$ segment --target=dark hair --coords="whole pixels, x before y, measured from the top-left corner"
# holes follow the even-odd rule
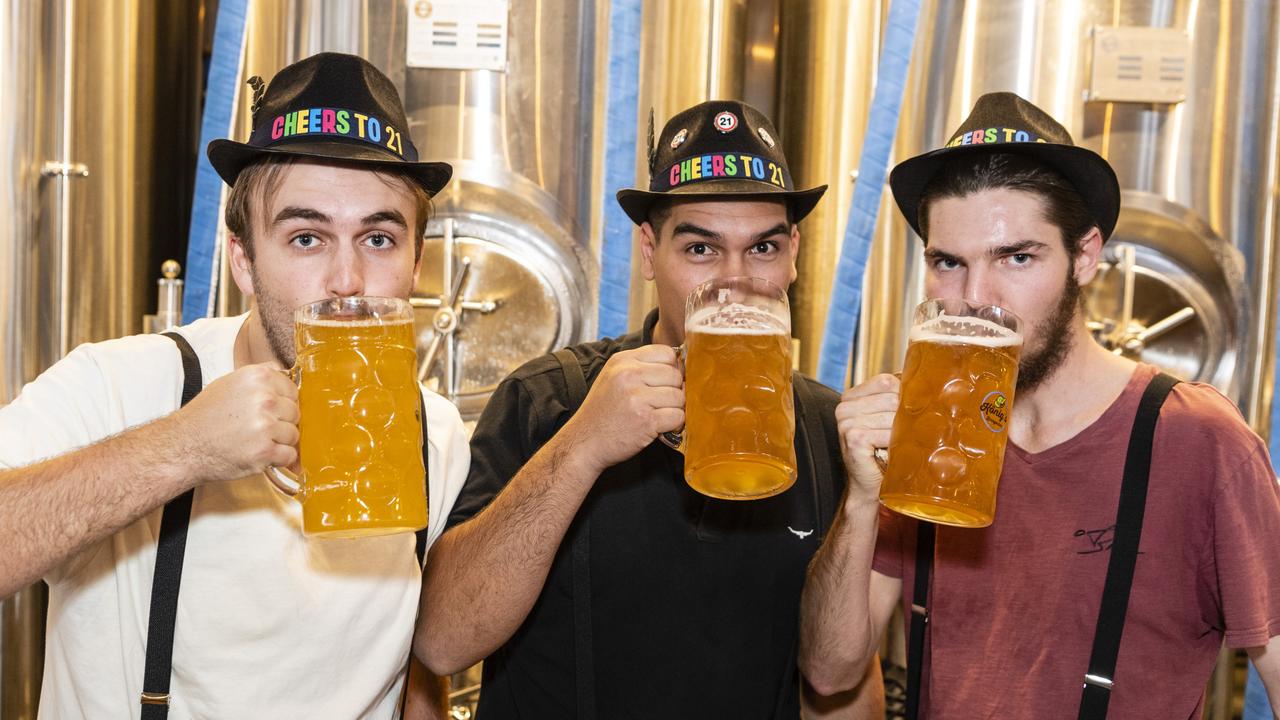
[[[941,167],[927,185],[918,205],[918,215],[921,234],[927,246],[929,230],[928,206],[934,201],[945,198],[962,198],[982,191],[996,189],[1011,189],[1030,193],[1042,199],[1044,220],[1059,229],[1067,253],[1073,260],[1078,253],[1081,240],[1099,224],[1074,186],[1060,174],[1045,164],[1023,155],[1008,153],[984,153],[951,159]]]
[[[297,156],[280,155],[263,157],[247,166],[240,172],[228,195],[224,218],[229,231],[239,238],[250,261],[254,260],[253,236],[255,211],[261,214],[270,205],[279,189],[284,170],[300,160]],[[409,174],[379,167],[373,170],[380,180],[392,187],[403,185],[413,196],[415,204],[414,247],[415,263],[421,256],[426,227],[432,208],[430,196]],[[369,169],[368,165],[356,165],[325,159],[325,163]]]
[[[655,240],[660,237],[662,227],[670,217],[674,205],[682,201],[696,201],[719,200],[728,201],[751,200],[766,200],[771,199],[767,193],[760,195],[726,195],[721,198],[710,196],[676,197],[655,199],[648,209],[646,219],[652,228]],[[784,200],[787,224],[789,227],[795,225],[794,215],[791,203]]]

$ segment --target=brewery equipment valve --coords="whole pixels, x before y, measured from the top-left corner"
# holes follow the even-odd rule
[[[467,301],[462,298],[472,260],[466,256],[457,257],[454,219],[444,219],[443,226],[442,261],[441,266],[446,281],[441,287],[446,289],[446,294],[436,297],[412,297],[411,302],[414,308],[435,308],[431,323],[434,334],[419,366],[418,382],[426,381],[443,344],[441,387],[437,389],[452,401],[458,395],[458,383],[455,374],[455,334],[464,321],[464,311],[470,311],[488,314],[497,309],[499,303],[493,300]]]

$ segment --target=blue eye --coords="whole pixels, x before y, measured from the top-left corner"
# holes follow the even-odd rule
[[[302,234],[297,236],[296,236],[291,240],[291,244],[304,249],[309,249],[320,243],[317,237],[311,234]]]
[[[383,234],[375,234],[367,238],[367,242],[372,248],[379,249],[389,247],[395,243],[390,236]]]
[[[1019,253],[1009,256],[1012,264],[1017,265],[1026,265],[1031,261],[1032,255],[1025,253]]]

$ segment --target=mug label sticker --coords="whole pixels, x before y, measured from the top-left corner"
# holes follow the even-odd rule
[[[1002,432],[1007,425],[1009,409],[1006,395],[999,391],[993,391],[984,396],[979,408],[981,417],[988,429],[995,433]]]

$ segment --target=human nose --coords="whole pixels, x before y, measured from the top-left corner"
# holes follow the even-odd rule
[[[327,280],[327,291],[330,296],[337,297],[349,297],[363,294],[364,284],[363,264],[360,255],[348,248],[334,255],[330,264]]]
[[[985,267],[969,267],[966,273],[963,294],[964,299],[977,304],[995,304],[996,289],[993,276]]]

